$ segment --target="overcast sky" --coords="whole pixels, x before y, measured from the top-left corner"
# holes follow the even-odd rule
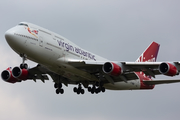
[[[111,60],[124,61],[135,61],[152,41],[156,41],[161,45],[157,61],[180,61],[180,52],[180,0],[120,0],[59,0],[31,0],[27,1],[23,0],[0,0],[0,43],[0,72],[10,66],[12,67],[17,66],[22,62],[21,58],[9,47],[5,40],[4,35],[5,31],[16,25],[21,21],[25,21],[33,23],[55,32],[67,38],[81,47],[96,54]],[[1,80],[0,83],[0,119],[3,120],[30,120],[34,119],[45,120],[57,120],[61,119],[66,120],[72,120],[76,119],[81,120],[110,120],[108,119],[115,120],[119,119],[128,120],[157,120],[161,119],[166,120],[172,119],[175,120],[179,120],[180,116],[180,83],[156,86],[154,90],[134,91],[111,91],[107,90],[106,93],[96,95],[92,95],[87,92],[83,95],[74,94],[72,90],[74,86],[64,87],[66,93],[62,95],[56,95],[52,80],[52,78],[44,84],[40,81],[35,82],[29,81],[13,84],[7,83]],[[180,77],[171,77],[157,76],[158,79],[179,79]],[[26,61],[32,68],[37,64],[30,61]]]

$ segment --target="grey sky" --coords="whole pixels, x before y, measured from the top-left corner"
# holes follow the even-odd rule
[[[7,45],[4,36],[5,31],[22,21],[25,21],[33,23],[55,32],[67,38],[81,47],[111,60],[126,61],[135,61],[139,56],[152,41],[155,41],[161,44],[161,45],[157,61],[179,61],[180,41],[180,6],[179,8],[180,1],[176,0],[167,1],[167,0],[110,0],[57,0],[46,1],[42,0],[32,0],[28,1],[20,0],[0,0],[0,38],[1,42],[0,47],[0,72],[10,66],[14,67],[18,65],[22,62],[21,58]],[[168,120],[170,119],[179,120],[180,116],[180,97],[179,93],[180,89],[180,84],[173,84],[156,86],[154,90],[136,91],[107,91],[103,94],[93,95],[87,92],[83,95],[78,96],[72,92],[73,86],[65,87],[65,94],[61,95],[56,95],[52,80],[45,83],[29,81],[15,84],[10,84],[0,80],[0,119],[5,120],[13,119],[14,120],[26,120],[38,119],[49,120],[47,119],[56,120],[61,119],[68,120],[72,120],[76,119],[81,120],[85,119],[104,120],[112,119],[113,120],[119,119],[128,120],[157,120],[161,119]],[[28,61],[26,62],[32,67],[36,65],[35,63]],[[169,79],[169,77],[161,76],[156,77],[160,79]],[[178,76],[173,78],[180,78]]]

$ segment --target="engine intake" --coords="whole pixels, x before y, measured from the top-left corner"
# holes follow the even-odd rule
[[[178,74],[178,70],[177,69],[174,65],[170,63],[164,63],[166,62],[162,63],[159,65],[159,69],[160,73],[161,73],[168,76],[174,76]]]
[[[17,79],[14,77],[13,78],[12,72],[10,67],[8,68],[1,73],[1,78],[5,81],[11,83],[15,83],[19,80]]]
[[[27,80],[28,76],[28,70],[26,69],[22,69],[18,67],[14,67],[12,71],[13,78],[14,77],[22,80]]]
[[[113,76],[118,76],[123,73],[123,72],[120,66],[112,62],[107,62],[103,65],[103,69],[102,67],[104,73],[109,74]]]

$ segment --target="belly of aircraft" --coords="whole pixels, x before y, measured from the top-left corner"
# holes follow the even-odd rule
[[[104,84],[104,86],[106,89],[113,90],[127,90],[140,89],[140,80],[139,79],[135,80],[132,80],[125,82],[126,81],[116,82],[114,84],[110,83]]]

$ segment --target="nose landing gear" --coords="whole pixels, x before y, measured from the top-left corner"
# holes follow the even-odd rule
[[[28,65],[26,63],[22,64],[24,63],[20,64],[20,68],[23,69],[28,69]]]
[[[26,59],[27,61],[27,55],[23,54],[20,54],[20,55],[22,58],[22,64],[20,64],[20,68],[23,69],[28,69],[28,66],[25,62]]]

